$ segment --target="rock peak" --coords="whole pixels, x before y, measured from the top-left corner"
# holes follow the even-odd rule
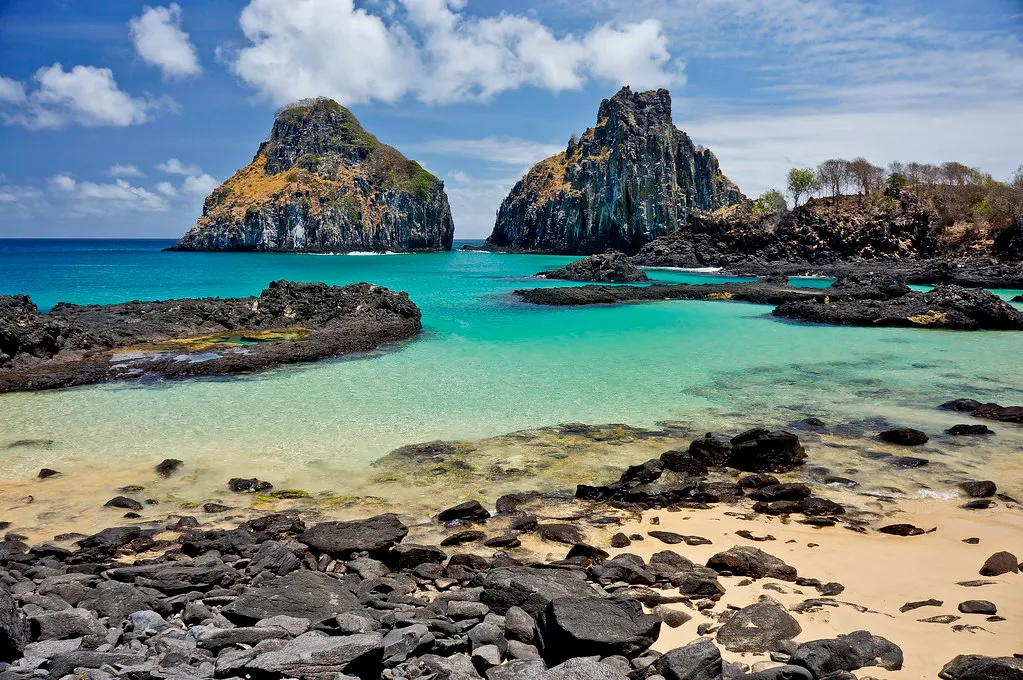
[[[266,155],[266,171],[271,174],[283,172],[294,166],[299,158],[306,154],[320,155],[332,152],[340,154],[352,162],[357,163],[367,158],[380,144],[376,137],[366,131],[352,112],[331,99],[323,97],[302,100],[278,109],[268,141],[261,145],[258,154]]]
[[[422,251],[450,249],[453,236],[453,223],[442,181],[367,131],[351,111],[327,97],[299,101],[278,110],[270,133],[260,145],[251,163],[219,186],[207,198],[197,224],[174,248],[188,250],[275,250],[325,252],[378,251]]]
[[[590,255],[612,249],[631,255],[652,239],[685,228],[692,216],[737,204],[744,199],[736,186],[722,174],[715,156],[708,150],[698,146],[672,123],[671,96],[666,88],[636,93],[627,86],[600,104],[596,125],[570,141],[566,150],[535,165],[512,190],[499,209],[495,228],[485,246],[518,250]]]
[[[602,121],[612,122],[625,119],[633,126],[644,129],[662,125],[672,125],[672,105],[670,92],[663,88],[641,92],[633,92],[630,87],[625,86],[611,98],[602,101],[598,113],[598,127]]]

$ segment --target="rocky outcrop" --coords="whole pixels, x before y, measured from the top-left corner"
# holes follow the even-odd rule
[[[499,209],[495,229],[483,247],[568,254],[590,254],[615,249],[632,255],[651,239],[680,229],[694,213],[710,212],[739,203],[744,198],[736,186],[721,173],[716,157],[708,150],[698,146],[672,123],[670,94],[664,89],[633,94],[628,86],[600,104],[596,126],[587,130],[577,141],[573,138],[566,150],[535,165],[514,187]]]
[[[268,140],[261,144],[252,162],[215,189],[205,200],[201,218],[171,250],[226,250],[324,252],[381,251],[407,252],[451,249],[454,228],[443,182],[365,130],[350,111],[330,99],[318,99],[287,106],[278,113]]]
[[[987,236],[964,243],[958,240],[964,224],[947,224],[933,200],[909,190],[884,194],[814,198],[783,216],[758,214],[750,201],[710,214],[694,214],[681,229],[648,242],[632,259],[638,266],[702,267],[717,266],[737,272],[757,274],[776,272],[795,274],[811,272],[834,276],[883,268],[913,283],[953,283],[966,286],[1005,287],[1023,280],[1021,227],[1014,225]]]
[[[940,286],[927,293],[913,292],[887,300],[830,299],[823,302],[813,301],[798,301],[782,304],[775,308],[773,315],[809,322],[848,325],[875,326],[899,326],[964,330],[992,329],[997,330],[1023,330],[1023,315],[997,296],[985,290],[974,290],[951,286]]]
[[[620,283],[644,281],[650,280],[647,275],[629,262],[628,258],[620,252],[608,252],[610,253],[588,256],[558,269],[539,273],[538,275],[550,279]]]
[[[819,289],[793,287],[773,281],[693,285],[688,284],[637,286],[588,286],[528,289],[514,291],[525,303],[567,306],[617,303],[635,301],[695,300],[737,301],[776,305],[773,316],[808,322],[838,325],[881,326],[900,326],[918,328],[968,330],[1023,330],[1023,313],[989,291],[967,289],[955,286],[940,286],[927,293],[911,291],[899,294],[904,288],[899,282],[881,278],[871,280],[846,281],[839,288]]]
[[[271,283],[258,297],[192,299],[83,306],[60,303],[48,314],[41,314],[27,296],[0,296],[0,392],[57,388],[114,380],[235,374],[373,349],[382,343],[408,338],[421,331],[421,312],[406,295],[364,282],[341,287],[279,281]]]

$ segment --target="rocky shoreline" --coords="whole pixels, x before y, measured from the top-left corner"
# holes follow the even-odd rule
[[[542,305],[571,306],[669,300],[699,300],[736,301],[776,305],[772,315],[793,320],[836,325],[893,326],[938,329],[973,330],[1023,330],[1023,314],[997,296],[985,290],[942,285],[926,293],[912,291],[901,280],[888,276],[846,276],[827,289],[793,287],[787,284],[784,277],[743,283],[705,284],[655,284],[647,286],[593,286],[522,289],[514,291],[523,302]]]
[[[757,428],[732,437],[709,434],[624,471],[619,481],[600,487],[579,485],[574,499],[528,491],[503,495],[489,508],[473,498],[421,519],[389,514],[337,522],[310,507],[272,514],[225,515],[225,509],[208,508],[204,520],[184,514],[145,521],[129,509],[128,523],[88,535],[61,535],[33,546],[12,525],[0,547],[0,674],[4,680],[87,677],[92,680],[218,678],[368,679],[723,680],[727,678],[841,680],[859,677],[923,677],[919,645],[947,680],[1019,677],[1023,661],[1008,654],[1023,611],[1016,554],[991,548],[1012,544],[977,522],[964,525],[982,539],[958,535],[960,521],[981,510],[1017,525],[1022,507],[986,479],[962,484],[968,507],[909,516],[910,509],[846,495],[839,504],[799,480],[814,459],[796,434]],[[900,602],[865,601],[860,582],[830,580],[827,572],[848,562],[850,580],[864,569],[852,556],[872,541],[878,558],[924,551],[941,537],[946,564],[909,577],[938,589],[941,599]],[[944,606],[946,589],[959,594],[958,614],[924,615]],[[881,432],[881,439],[914,444],[915,429]],[[258,480],[233,479],[233,491],[267,492]],[[942,661],[933,659],[933,635],[947,636]],[[180,475],[180,461],[163,461],[156,474]],[[971,412],[969,400],[955,400],[942,408]],[[438,446],[422,445],[401,455],[430,455]],[[980,648],[1001,653],[955,655]]]
[[[51,389],[118,380],[150,380],[249,373],[283,365],[372,350],[384,343],[411,338],[421,330],[421,311],[406,295],[364,282],[342,287],[275,281],[257,297],[220,299],[212,298],[81,306],[62,303],[43,315],[27,296],[0,296],[0,392]]]

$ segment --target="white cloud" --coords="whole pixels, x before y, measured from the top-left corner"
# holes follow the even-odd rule
[[[220,183],[207,173],[202,173],[198,175],[186,177],[182,185],[182,190],[188,194],[205,197]]]
[[[201,69],[195,48],[190,42],[188,34],[181,30],[182,9],[178,4],[173,3],[166,7],[153,7],[145,6],[141,15],[130,20],[129,27],[132,40],[140,56],[148,63],[161,69],[164,76],[170,77],[200,74]]]
[[[348,104],[377,100],[392,103],[410,94],[423,101],[441,103],[464,100],[484,100],[498,93],[528,85],[556,91],[580,88],[590,79],[645,88],[681,82],[681,62],[672,62],[660,24],[655,19],[634,23],[604,23],[581,37],[571,34],[559,37],[536,19],[508,13],[481,18],[463,14],[465,0],[401,0],[401,11],[383,11],[381,16],[354,6],[353,0],[251,0],[242,12],[239,24],[252,45],[237,51],[231,64],[236,73],[272,101],[283,103],[310,96],[329,96]]]
[[[68,174],[62,173],[50,178],[49,182],[55,196],[68,202],[69,208],[75,213],[85,215],[103,215],[131,211],[163,211],[169,208],[168,202],[163,198],[142,187],[133,186],[123,179],[119,179],[112,183],[79,182]]]
[[[18,103],[23,102],[26,98],[26,94],[24,86],[19,82],[10,78],[0,76],[0,102],[5,103]]]
[[[457,170],[448,173],[445,187],[456,226],[458,238],[484,238],[492,233],[498,208],[510,190],[520,177],[520,174],[487,178],[475,177],[463,171]]]
[[[564,150],[568,142],[558,144],[537,142],[513,137],[503,137],[490,136],[480,139],[440,139],[404,145],[409,152],[423,152],[435,154],[471,157],[502,164],[528,167],[545,158]]]
[[[789,168],[815,166],[827,158],[864,156],[876,164],[885,165],[896,160],[935,163],[956,160],[992,173],[996,178],[1007,179],[1023,157],[1023,141],[1018,137],[1019,111],[992,109],[978,105],[973,107],[932,111],[925,116],[896,110],[882,111],[865,109],[827,112],[783,111],[750,115],[720,115],[688,122],[685,127],[696,141],[709,147],[720,160],[722,171],[748,195],[756,195],[769,188],[784,188],[785,174]]]
[[[206,173],[197,165],[184,163],[176,158],[171,158],[166,161],[155,166],[159,170],[169,174],[181,175],[185,177],[181,185],[181,190],[184,194],[194,196],[207,196],[219,183],[216,179]],[[170,186],[168,182],[160,184]]]
[[[150,111],[161,106],[152,100],[135,98],[120,90],[110,69],[78,65],[66,72],[59,62],[40,69],[34,74],[35,89],[27,93],[21,83],[4,78],[0,90],[8,94],[0,96],[0,104],[9,104],[0,114],[6,123],[21,125],[29,129],[59,128],[73,122],[87,127],[113,126],[122,127],[147,122]]]
[[[1023,105],[1023,43],[1009,25],[983,30],[965,29],[953,14],[919,3],[875,3],[853,0],[559,0],[570,12],[589,11],[600,20],[623,20],[637,16],[657,16],[671,40],[669,49],[682,56],[699,56],[707,72],[724,74],[720,84],[705,82],[676,108],[676,122],[718,155],[723,169],[748,195],[782,185],[789,167],[813,165],[828,158],[864,156],[879,164],[895,160],[929,162],[960,160],[1004,179],[1023,159],[1023,141],[1018,122]]]
[[[156,191],[165,196],[172,197],[177,195],[177,190],[171,183],[166,181],[161,181],[156,186]]]
[[[176,158],[171,158],[166,161],[155,166],[155,168],[166,173],[190,176],[199,175],[202,171],[197,165],[186,165]]]
[[[115,164],[107,170],[107,175],[115,177],[141,177],[145,174],[133,164]]]

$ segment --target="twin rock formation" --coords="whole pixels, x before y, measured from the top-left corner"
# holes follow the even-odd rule
[[[330,99],[315,99],[286,107],[278,113],[268,140],[261,144],[254,160],[207,196],[199,222],[172,249],[326,252],[379,251],[413,252],[451,249],[454,228],[443,182],[366,131],[351,112]],[[634,94],[628,87],[601,103],[596,126],[570,142],[566,150],[535,165],[515,186],[501,206],[487,248],[572,254],[600,253],[610,248],[632,254],[654,238],[677,230],[693,215],[732,206],[745,199],[736,186],[721,173],[714,154],[698,146],[672,123],[670,94],[664,89]]]

